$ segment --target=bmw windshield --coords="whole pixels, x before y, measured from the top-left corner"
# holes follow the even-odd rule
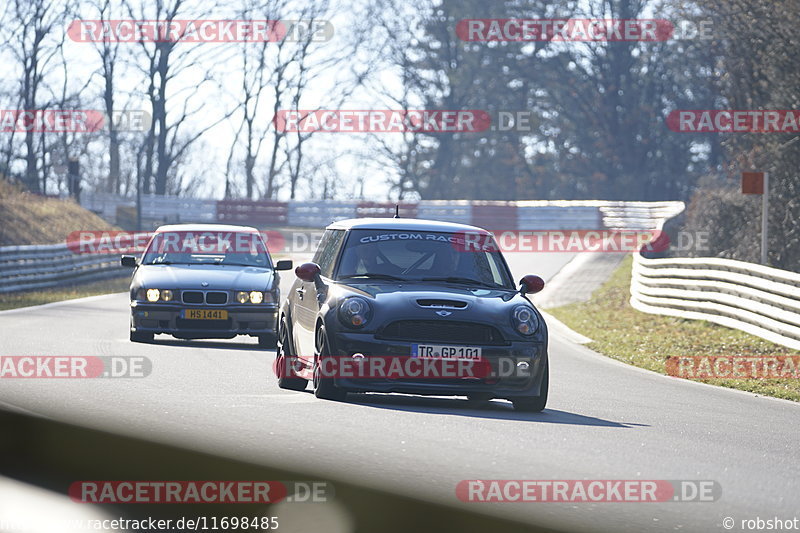
[[[199,264],[217,264],[233,266],[249,266],[265,268],[272,267],[266,246],[260,235],[254,233],[238,232],[207,232],[172,231],[158,233],[154,235],[146,250],[142,261],[143,265]]]

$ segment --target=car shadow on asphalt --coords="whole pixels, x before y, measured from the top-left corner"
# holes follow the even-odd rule
[[[510,402],[499,400],[481,403],[477,405],[465,399],[453,398],[438,398],[393,394],[375,394],[349,393],[348,403],[367,407],[424,413],[453,415],[466,417],[557,424],[626,428],[637,427],[650,427],[646,424],[625,423],[548,408],[539,413],[516,412]]]
[[[154,341],[143,344],[181,347],[214,349],[237,350],[243,350],[252,351],[256,350],[267,351],[274,351],[274,348],[266,348],[260,347],[257,343],[253,342],[249,343],[240,341],[228,340],[216,340],[212,339],[204,340],[186,340],[170,338],[161,339],[157,337]]]

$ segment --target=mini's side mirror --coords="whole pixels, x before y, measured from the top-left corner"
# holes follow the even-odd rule
[[[280,271],[291,270],[293,267],[293,261],[291,260],[280,260],[276,263],[275,268],[275,270]]]
[[[122,256],[121,257],[121,265],[125,267],[136,267],[138,263],[136,256],[124,255]]]
[[[310,263],[305,263],[295,268],[295,273],[297,277],[303,281],[310,282],[316,280],[320,273],[320,267],[316,264],[312,262],[308,262]]]
[[[545,284],[544,280],[540,277],[535,275],[525,275],[520,281],[520,292],[523,294],[532,294],[540,292],[544,288]]]

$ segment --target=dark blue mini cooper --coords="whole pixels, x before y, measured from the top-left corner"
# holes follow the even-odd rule
[[[548,395],[548,330],[542,317],[526,295],[543,289],[544,282],[537,276],[527,275],[516,285],[491,233],[472,226],[432,221],[396,218],[347,220],[328,225],[312,262],[296,267],[297,278],[279,314],[276,370],[280,388],[303,391],[312,380],[316,397],[344,401],[347,392],[371,392],[466,396],[475,402],[497,398],[510,400],[518,411],[540,411],[545,408]]]

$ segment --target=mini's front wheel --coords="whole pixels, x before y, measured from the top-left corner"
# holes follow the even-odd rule
[[[540,412],[544,410],[548,399],[549,387],[549,365],[547,362],[546,365],[540,390],[540,395],[536,396],[515,398],[511,400],[514,406],[515,410],[523,412]]]
[[[276,347],[276,335],[271,334],[258,335],[258,341],[259,347],[264,348],[270,349]]]
[[[320,326],[317,331],[315,339],[315,354],[313,372],[313,377],[314,393],[317,398],[335,401],[344,401],[347,396],[347,392],[335,385],[333,377],[324,377],[322,374],[322,366],[324,359],[331,356],[324,326]]]
[[[292,364],[295,356],[292,351],[289,339],[288,330],[284,323],[280,329],[280,341],[277,345],[276,356],[276,370],[278,386],[283,389],[298,391],[304,391],[307,386],[308,380],[301,378],[295,376]]]

